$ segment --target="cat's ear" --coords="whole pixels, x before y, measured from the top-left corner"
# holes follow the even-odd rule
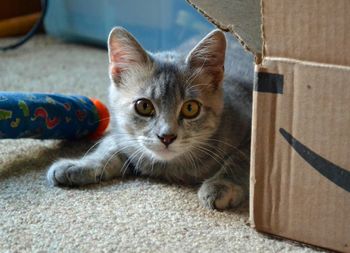
[[[143,67],[148,65],[151,61],[147,53],[141,46],[133,36],[125,29],[121,27],[114,27],[109,35],[108,42],[109,66],[110,76],[113,81],[117,84],[119,83],[123,74],[129,70],[138,67]]]
[[[191,50],[186,59],[186,63],[187,63],[190,69],[191,73],[201,79],[205,80],[216,88],[220,85],[223,79],[224,73],[224,68],[226,45],[226,40],[225,36],[223,32],[217,29],[211,32],[205,37]]]

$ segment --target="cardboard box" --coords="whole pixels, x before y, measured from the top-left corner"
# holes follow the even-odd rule
[[[197,8],[222,29],[230,31],[241,39],[246,48],[256,55],[256,76],[253,97],[253,110],[250,211],[251,222],[257,230],[342,252],[350,252],[350,29],[350,0],[262,0],[230,1],[190,0]],[[258,19],[250,17],[249,14],[258,15]]]

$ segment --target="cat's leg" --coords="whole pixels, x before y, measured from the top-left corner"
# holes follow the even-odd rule
[[[212,177],[204,181],[200,188],[198,192],[198,196],[200,201],[204,207],[211,209],[225,209],[235,207],[239,205],[247,198],[249,189],[249,162],[246,158],[232,156],[227,159],[224,164],[218,172]]]
[[[107,136],[94,151],[79,159],[63,159],[52,164],[47,173],[47,178],[50,184],[55,186],[59,185],[66,186],[73,186],[97,183],[103,180],[108,180],[121,175],[121,170],[123,167],[123,162],[118,154],[118,146]]]

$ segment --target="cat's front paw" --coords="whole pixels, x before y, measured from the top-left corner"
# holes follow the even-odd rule
[[[50,185],[55,186],[75,186],[88,184],[95,183],[99,180],[99,176],[96,173],[96,169],[78,160],[62,160],[53,164],[49,169],[47,173],[47,178]]]
[[[219,210],[235,207],[242,203],[244,199],[245,194],[243,189],[241,186],[237,185],[232,182],[224,180],[211,180],[209,179],[203,183],[198,192],[198,196],[201,203],[204,207],[211,209],[221,209]]]

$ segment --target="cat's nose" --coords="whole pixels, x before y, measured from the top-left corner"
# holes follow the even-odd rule
[[[158,134],[157,136],[163,144],[167,147],[177,138],[177,135],[171,134],[167,134],[163,135],[160,136]]]

